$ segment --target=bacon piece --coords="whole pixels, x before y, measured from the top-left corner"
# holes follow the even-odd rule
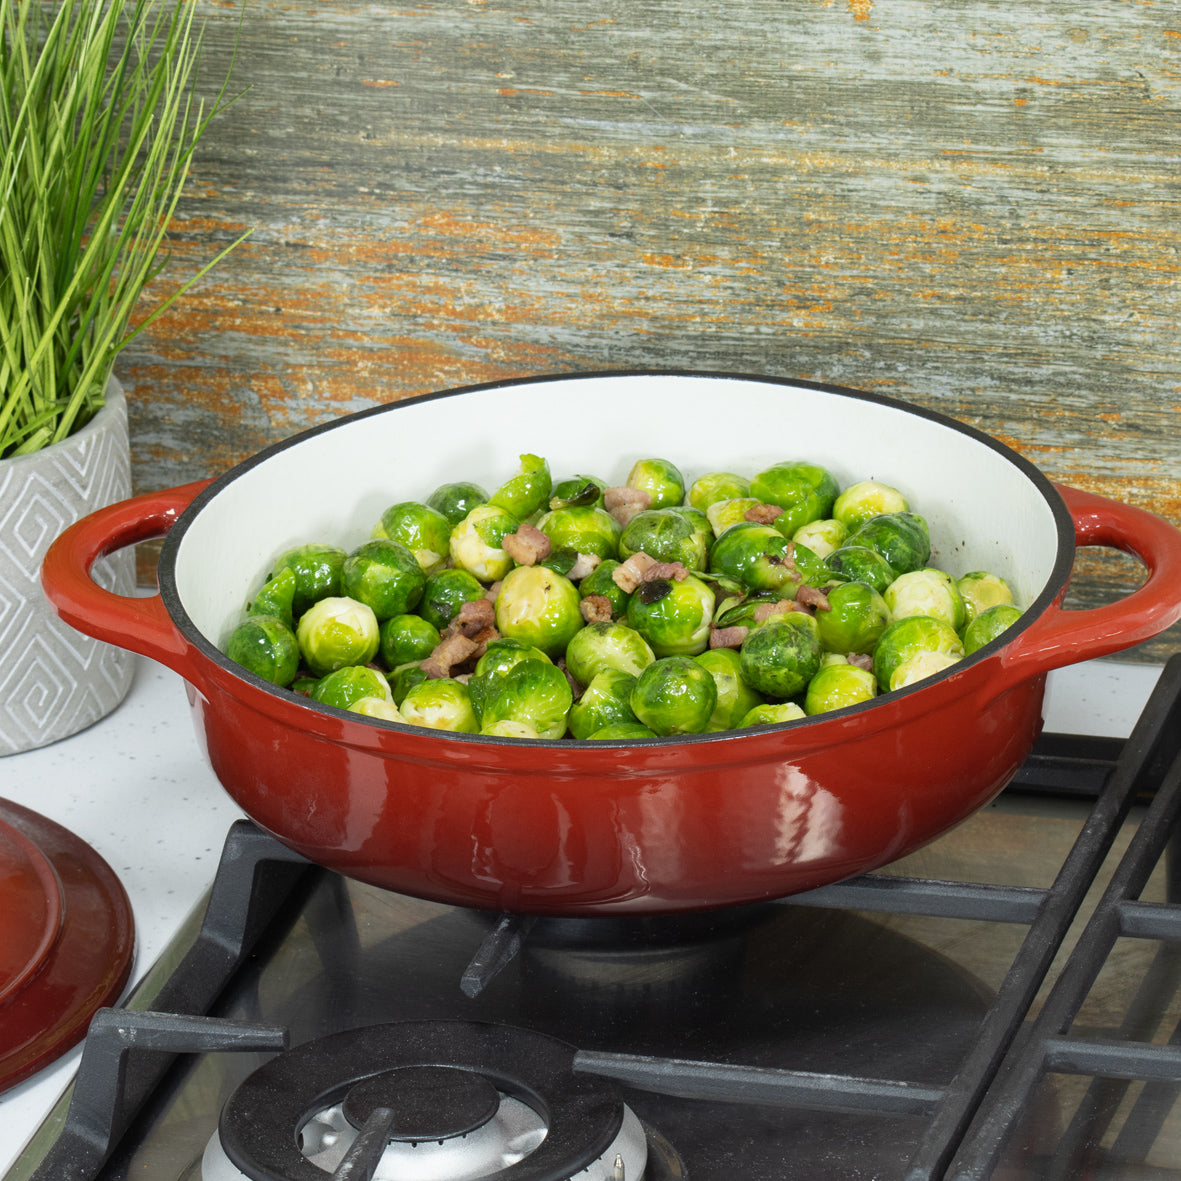
[[[716,628],[711,631],[709,642],[709,648],[740,648],[750,629],[745,626],[733,626],[724,628]]]
[[[601,563],[602,559],[596,555],[579,553],[574,564],[565,576],[572,581],[578,581],[592,573]]]
[[[744,519],[751,522],[770,525],[785,511],[782,507],[766,504],[759,504],[747,509],[744,514]]]
[[[689,576],[689,571],[680,561],[664,563],[657,562],[643,571],[643,581],[646,582],[660,579],[682,581]]]
[[[797,590],[795,598],[797,604],[817,610],[831,611],[831,605],[825,593],[818,588],[803,583]]]
[[[491,599],[482,597],[478,599],[464,602],[446,629],[447,633],[458,633],[473,639],[486,629],[495,626],[495,608]]]
[[[651,503],[651,496],[647,491],[623,486],[618,486],[604,490],[604,507],[617,521],[621,526],[625,526],[638,513],[650,507]]]
[[[449,677],[453,667],[460,665],[477,651],[479,643],[457,631],[442,639],[420,666],[429,679],[437,679]]]
[[[584,620],[588,624],[598,622],[611,622],[613,617],[611,601],[605,596],[599,595],[588,595],[580,601],[580,611]]]
[[[798,609],[791,600],[775,600],[777,601],[760,603],[754,608],[753,618],[756,623],[761,623],[776,615],[790,613]]]
[[[863,670],[872,672],[873,666],[873,660],[872,655],[852,652],[847,654],[846,658],[849,664],[857,667]]]
[[[502,541],[502,547],[509,556],[520,565],[532,566],[548,557],[551,550],[551,540],[539,529],[528,523],[522,523],[516,532],[505,536]]]
[[[652,566],[656,564],[654,559],[642,551],[630,556],[612,571],[612,581],[626,593],[633,593],[644,580],[645,572]]]

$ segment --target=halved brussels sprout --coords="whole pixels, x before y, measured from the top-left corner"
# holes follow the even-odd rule
[[[578,588],[567,578],[542,566],[517,566],[505,576],[496,599],[495,608],[496,625],[501,635],[517,639],[537,647],[551,657],[559,656],[584,622],[579,608],[580,600]]]
[[[473,508],[488,501],[488,494],[484,488],[478,484],[468,481],[457,481],[443,484],[436,489],[426,501],[427,506],[444,516],[452,528],[465,518]]]
[[[689,570],[705,569],[709,544],[699,531],[694,521],[674,508],[650,509],[639,512],[628,522],[619,539],[618,550],[619,558],[626,559],[636,553],[643,552],[660,562],[680,562]]]
[[[879,553],[863,545],[844,544],[824,559],[824,564],[836,577],[869,585],[881,595],[899,573]]]
[[[622,723],[634,723],[636,718],[630,704],[630,694],[637,680],[636,675],[616,668],[606,668],[595,675],[586,686],[581,696],[571,706],[567,720],[570,733],[575,739],[586,739],[607,726]]]
[[[273,615],[251,615],[234,629],[225,648],[228,658],[263,679],[281,687],[289,687],[295,679],[300,664],[300,652],[296,636],[285,621]]]
[[[769,725],[797,720],[807,716],[804,710],[796,702],[769,702],[755,706],[743,717],[739,728],[748,728],[758,726]]]
[[[567,716],[573,702],[572,690],[564,672],[549,660],[526,659],[513,665],[504,674],[489,681],[480,714],[481,725],[486,727],[505,720],[531,725],[541,739],[560,739],[566,732]]]
[[[823,560],[842,545],[847,535],[847,529],[843,523],[833,518],[825,518],[808,523],[797,530],[792,536],[792,540],[805,546]]]
[[[631,596],[627,609],[627,621],[646,641],[657,657],[692,656],[704,651],[708,645],[710,629],[715,603],[714,592],[707,584],[692,574],[681,580],[654,580],[643,583]]]
[[[476,577],[468,571],[455,568],[443,568],[428,576],[418,611],[420,615],[441,632],[446,628],[465,602],[484,598],[486,589]]]
[[[511,719],[502,719],[481,727],[480,733],[482,736],[515,738],[536,740],[541,737],[535,728],[529,724]]]
[[[449,544],[450,557],[455,568],[465,570],[482,582],[489,584],[503,578],[514,565],[513,559],[503,548],[504,537],[520,528],[519,520],[512,514],[493,503],[476,506],[451,532]]]
[[[659,736],[700,733],[704,731],[716,706],[717,691],[714,679],[710,672],[695,661],[686,657],[673,656],[659,659],[640,673],[630,695],[630,705],[637,719]]]
[[[597,674],[608,669],[616,669],[636,676],[656,659],[654,652],[641,634],[631,627],[619,622],[598,622],[589,624],[574,634],[566,648],[565,659],[567,670],[582,685],[588,685]]]
[[[610,724],[588,736],[591,740],[612,741],[628,741],[639,740],[658,737],[653,731],[639,722]]]
[[[437,678],[422,681],[410,687],[399,706],[404,721],[409,724],[434,729],[464,733],[478,733],[480,728],[471,704],[470,696],[466,685],[452,678]]]
[[[880,554],[899,575],[920,569],[926,565],[930,556],[930,543],[928,526],[924,518],[912,512],[895,512],[872,517],[849,535],[845,543],[850,546],[864,546]]]
[[[282,570],[289,569],[294,573],[296,581],[292,605],[293,618],[297,620],[311,605],[322,599],[339,595],[341,572],[347,552],[339,546],[325,543],[309,543],[286,550],[274,563],[271,579],[279,575]]]
[[[379,647],[378,654],[387,669],[393,670],[405,664],[425,659],[440,642],[440,630],[419,614],[408,613],[393,616],[381,623],[379,631]]]
[[[839,486],[835,478],[826,468],[810,462],[794,460],[777,463],[759,473],[751,480],[750,494],[765,503],[783,508],[784,512],[775,522],[775,528],[789,538],[801,527],[812,521],[830,517]]]
[[[369,606],[380,621],[413,611],[422,598],[426,577],[412,552],[403,544],[386,539],[374,539],[364,543],[347,556],[341,574],[341,593]]]
[[[532,454],[521,454],[517,473],[497,489],[488,499],[489,503],[505,510],[520,521],[524,521],[546,505],[551,493],[552,481],[547,461],[543,458]]]
[[[878,687],[872,672],[848,663],[829,665],[819,670],[809,683],[805,694],[804,709],[809,716],[870,700],[877,695]]]
[[[738,728],[749,711],[764,701],[762,695],[746,683],[741,676],[741,663],[739,653],[733,649],[718,648],[704,651],[693,659],[709,672],[714,679],[717,696],[716,705],[705,727],[706,732],[718,732]]]
[[[909,511],[909,505],[904,495],[897,489],[873,479],[858,482],[844,489],[837,497],[832,510],[833,517],[841,521],[850,531],[854,531],[871,518],[877,515]]]
[[[966,622],[971,623],[978,615],[992,607],[999,605],[1015,605],[1015,600],[1009,585],[997,575],[983,571],[972,571],[957,580],[957,586],[964,603]]]
[[[544,514],[537,523],[537,528],[548,537],[555,550],[568,549],[577,553],[594,555],[602,559],[613,559],[617,557],[621,527],[614,517],[597,505],[557,508]]]
[[[740,648],[740,665],[742,676],[747,684],[770,697],[789,698],[801,693],[820,668],[821,650],[818,627],[815,619],[806,613],[794,611],[788,614],[775,616],[748,634]]]
[[[898,688],[894,674],[903,663],[920,654],[931,652],[957,659],[963,658],[964,652],[962,641],[953,628],[944,621],[924,616],[912,616],[892,622],[881,636],[873,654],[873,671],[881,690]]]
[[[706,516],[715,537],[719,537],[732,526],[747,521],[746,513],[762,504],[757,498],[746,496],[715,502],[706,509]]]
[[[884,597],[865,583],[849,582],[830,587],[826,593],[828,609],[818,608],[815,615],[821,645],[826,651],[846,654],[850,652],[870,654],[890,622],[890,612]]]
[[[370,607],[351,598],[338,596],[319,600],[302,615],[297,626],[296,635],[305,662],[310,670],[318,676],[323,676],[343,666],[368,664],[377,653],[380,638],[378,621]]]
[[[968,624],[963,633],[964,654],[970,655],[995,639],[1020,618],[1022,613],[1015,605],[999,603],[982,611]]]
[[[249,606],[247,615],[273,616],[281,620],[288,628],[293,630],[295,625],[294,603],[297,584],[297,577],[293,568],[286,567],[273,574],[259,591]]]
[[[944,571],[928,567],[900,575],[885,591],[883,597],[893,620],[914,616],[926,616],[942,620],[959,632],[965,623],[964,603],[954,579]]]
[[[351,711],[367,717],[385,721],[404,723],[404,719],[396,705],[390,700],[376,696],[360,698],[347,708]]]
[[[894,690],[904,688],[944,670],[959,662],[961,658],[948,653],[931,651],[925,651],[914,654],[903,661],[894,671],[891,677],[890,687]]]
[[[749,497],[750,493],[750,483],[748,479],[735,473],[720,471],[705,474],[693,482],[688,491],[686,498],[688,505],[705,513],[711,505],[731,499]]]
[[[495,682],[504,677],[513,666],[529,659],[550,663],[550,658],[538,648],[519,640],[508,637],[501,637],[489,643],[483,655],[479,659],[472,674],[467,683],[474,711],[483,724],[483,707]]]
[[[387,538],[405,545],[414,555],[423,571],[428,575],[441,568],[449,553],[449,542],[452,525],[448,518],[438,511],[419,501],[403,501],[387,508],[372,532],[373,538]]]
[[[393,704],[393,695],[386,680],[381,672],[367,665],[342,667],[323,676],[316,684],[311,693],[311,698],[319,703],[349,710],[356,702],[366,698],[379,698]]]
[[[685,480],[679,468],[669,460],[654,457],[635,461],[626,480],[626,487],[647,492],[650,498],[649,508],[663,508],[683,503],[685,492]]]

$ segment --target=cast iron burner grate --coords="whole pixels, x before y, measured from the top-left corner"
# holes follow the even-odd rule
[[[1010,790],[1098,794],[1082,831],[1049,889],[872,875],[818,890],[780,904],[962,918],[1027,925],[1028,931],[953,1079],[943,1087],[867,1075],[823,1073],[582,1049],[573,1054],[573,1069],[646,1092],[741,1105],[922,1116],[925,1129],[905,1170],[906,1181],[991,1178],[1046,1073],[1079,1073],[1094,1080],[1052,1158],[1039,1163],[1038,1177],[1121,1176],[1094,1159],[1095,1130],[1121,1111],[1118,1133],[1104,1151],[1108,1163],[1150,1145],[1181,1081],[1181,1047],[1144,1041],[1178,983],[1181,915],[1171,877],[1167,903],[1152,906],[1137,899],[1165,848],[1175,860],[1181,789],[1181,655],[1169,663],[1128,741],[1044,735]],[[276,1050],[291,1040],[285,1028],[205,1017],[272,923],[282,923],[284,903],[307,875],[323,875],[245,821],[231,829],[201,930],[186,956],[152,1000],[152,1011],[101,1010],[90,1028],[64,1128],[31,1175],[34,1181],[103,1181],[104,1168],[177,1055],[233,1050]],[[1163,945],[1116,1038],[1089,1038],[1071,1029],[1117,938],[1159,939]],[[1151,801],[1106,891],[1034,1020],[1027,1016],[1076,915],[1134,802]],[[489,936],[464,975],[464,991],[477,995],[516,952],[529,924],[506,916]],[[1133,1080],[1147,1080],[1130,1109],[1125,1091]],[[335,1175],[361,1179],[373,1172],[339,1171]]]

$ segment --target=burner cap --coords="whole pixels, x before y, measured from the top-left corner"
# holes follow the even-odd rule
[[[343,1101],[343,1115],[353,1127],[360,1130],[376,1107],[388,1108],[395,1115],[389,1139],[404,1142],[441,1141],[466,1134],[486,1124],[497,1112],[500,1100],[496,1087],[487,1079],[473,1071],[452,1067],[427,1065],[397,1068],[370,1077],[352,1086]]]

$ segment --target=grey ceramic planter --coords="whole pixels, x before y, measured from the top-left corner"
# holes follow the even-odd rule
[[[134,657],[125,651],[83,636],[58,618],[43,595],[39,569],[48,546],[67,526],[94,510],[129,497],[131,489],[126,403],[121,387],[112,380],[104,408],[77,434],[38,453],[0,461],[0,655],[0,755],[33,749],[78,732],[109,713],[122,701],[131,684]],[[134,550],[128,549],[96,564],[95,575],[100,584],[123,595],[134,592]]]

